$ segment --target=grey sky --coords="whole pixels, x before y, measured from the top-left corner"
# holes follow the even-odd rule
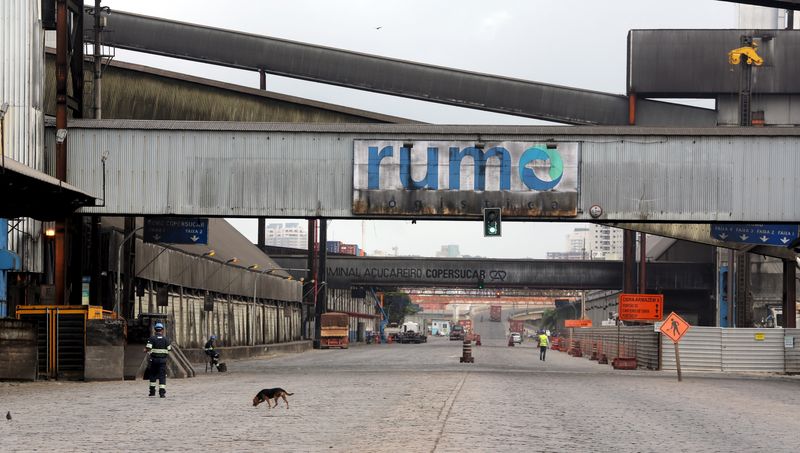
[[[104,0],[103,5],[120,10],[396,58],[504,76],[615,93],[625,94],[627,30],[653,28],[735,28],[737,5],[713,0],[656,0],[568,1],[564,0],[474,1],[399,0],[277,1],[260,0],[217,2],[202,0]],[[543,258],[547,251],[563,251],[566,234],[579,224],[555,223],[504,223],[503,238],[483,239],[480,222],[451,222],[419,221],[415,226],[406,221],[369,221],[365,226],[366,250],[399,248],[401,254],[432,255],[442,244],[459,243],[464,254],[512,258]],[[391,97],[268,75],[267,90],[438,124],[541,124],[533,120]],[[251,87],[258,87],[257,73],[122,51],[117,51],[117,59],[149,65]],[[362,222],[338,220],[332,223],[328,239],[361,243]],[[233,220],[234,225],[252,240],[256,240],[256,220]]]

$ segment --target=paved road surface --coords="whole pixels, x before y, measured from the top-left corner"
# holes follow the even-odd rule
[[[0,413],[10,409],[14,419],[0,424],[0,451],[312,451],[417,452],[646,451],[751,451],[794,452],[800,441],[800,383],[789,378],[712,375],[689,375],[679,384],[672,372],[615,371],[606,366],[550,350],[547,362],[540,362],[531,342],[510,349],[503,338],[484,340],[484,346],[474,348],[475,364],[460,364],[461,343],[440,338],[421,345],[373,345],[229,363],[230,372],[168,382],[168,399],[148,398],[145,381],[92,383],[66,382],[0,383]],[[251,399],[260,388],[280,386],[295,394],[289,398],[291,409],[252,408]]]

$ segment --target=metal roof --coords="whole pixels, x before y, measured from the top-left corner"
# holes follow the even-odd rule
[[[65,217],[81,207],[95,205],[95,197],[73,186],[44,173],[29,167],[7,157],[2,157],[0,161],[0,216],[5,218],[30,217],[39,220],[53,220]]]
[[[299,106],[328,111],[340,114],[344,117],[362,118],[378,122],[395,123],[419,123],[419,121],[338,105],[285,94],[228,83],[137,64],[115,60],[109,63],[110,68],[128,72],[140,73],[135,76],[147,75],[201,86],[206,89],[217,89],[231,93],[235,93],[262,100],[266,102],[273,101],[294,104]],[[130,96],[142,97],[141,89],[130,90],[130,85],[124,87],[134,93],[128,93],[108,92],[114,85],[109,86],[109,79],[115,76],[115,71],[108,71],[104,73],[104,96]],[[54,54],[56,49],[46,48],[47,54]],[[104,107],[104,117],[110,117],[106,111],[107,107]],[[120,115],[127,118],[134,118],[129,115]],[[89,61],[91,57],[87,55],[85,60]],[[49,101],[54,103],[55,99]],[[52,96],[56,96],[53,91]]]

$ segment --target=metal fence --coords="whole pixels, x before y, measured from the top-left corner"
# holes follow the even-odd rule
[[[790,333],[797,334],[796,329],[693,327],[680,340],[679,346],[682,371],[738,371],[781,372],[788,371],[785,365],[785,355],[789,355],[796,363],[800,361],[800,350],[784,348],[784,336]],[[662,335],[662,369],[673,371],[676,367],[673,341]]]
[[[784,329],[784,341],[786,342],[784,346],[784,368],[786,373],[800,373],[800,329]]]
[[[600,355],[604,354],[608,358],[609,364],[615,357],[636,357],[638,368],[653,369],[658,369],[659,363],[659,335],[654,330],[652,326],[621,326],[619,327],[601,327],[573,329],[572,337],[580,346],[584,356],[590,356],[595,351]]]

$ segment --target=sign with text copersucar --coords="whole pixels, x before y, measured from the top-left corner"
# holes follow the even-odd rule
[[[485,207],[501,207],[503,218],[516,217],[573,217],[577,215],[579,145],[574,143],[437,141],[354,140],[353,213],[391,216],[480,217]]]

